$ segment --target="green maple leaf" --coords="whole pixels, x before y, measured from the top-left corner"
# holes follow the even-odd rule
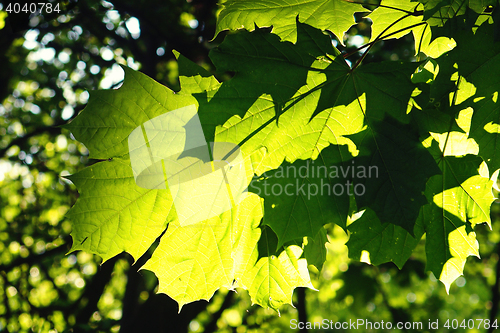
[[[443,24],[449,19],[454,17],[458,15],[464,14],[467,7],[468,0],[447,0],[443,1],[431,0],[423,0],[418,2],[424,3],[424,19],[428,20],[432,18],[431,22],[435,24]]]
[[[273,2],[258,0],[229,0],[222,2],[223,8],[219,14],[217,22],[216,35],[220,32],[227,29],[234,30],[242,28],[249,30],[253,30],[255,26],[264,27],[273,26],[273,33],[277,35],[283,40],[295,42],[297,36],[295,20],[299,15],[302,22],[323,30],[329,30],[337,36],[341,43],[343,43],[343,35],[354,23],[354,13],[366,11],[361,5],[352,1],[340,0],[313,0],[311,1],[301,0],[290,3],[284,0],[273,1]]]
[[[467,7],[478,13],[482,13],[488,6],[497,4],[497,0],[423,0],[419,0],[420,3],[424,4],[424,19],[428,20],[433,25],[442,25],[449,19],[465,13]]]
[[[349,156],[346,146],[335,146],[331,145],[323,150],[315,161],[298,160],[291,164],[286,162],[276,170],[268,171],[258,178],[248,188],[264,198],[264,224],[270,226],[277,235],[279,240],[277,246],[280,247],[285,243],[298,238],[303,239],[299,235],[313,239],[326,223],[335,223],[345,228],[349,204],[348,192],[350,188],[346,188],[345,180],[340,177],[330,177],[332,166],[343,161],[342,156]]]
[[[371,39],[375,39],[385,35],[392,34],[390,38],[398,38],[408,34],[411,30],[406,28],[413,25],[424,23],[421,16],[412,14],[417,12],[417,10],[420,4],[407,0],[403,1],[391,0],[383,0],[378,8],[376,8],[368,17],[372,18],[373,23],[371,27],[372,31]]]
[[[73,223],[73,232],[74,244],[72,250],[83,249],[101,256],[106,260],[123,251],[129,252],[137,260],[164,230],[167,224],[175,219],[175,212],[172,208],[172,198],[168,191],[141,188],[136,185],[129,157],[127,138],[133,130],[145,122],[170,110],[196,103],[196,99],[191,96],[177,94],[143,74],[125,67],[125,82],[119,90],[91,92],[91,98],[85,109],[71,122],[65,126],[80,141],[86,145],[90,152],[90,157],[98,159],[110,159],[110,161],[98,163],[68,178],[77,185],[81,195],[75,206],[70,210],[69,215]],[[134,235],[141,235],[142,240],[137,242]]]
[[[429,24],[423,20],[420,11],[421,7],[420,4],[409,0],[404,1],[390,0],[383,0],[380,4],[369,16],[373,21],[371,39],[382,38],[387,35],[390,38],[399,38],[411,32],[412,32],[415,42],[415,51],[417,55],[420,51],[430,57],[437,58],[442,54],[454,48],[456,44],[453,39],[442,36],[433,39],[431,29]]]
[[[497,39],[497,35],[500,24],[500,18],[498,14],[493,24],[484,23],[476,30],[474,34],[470,31],[464,31],[457,39],[462,48],[452,51],[450,55],[437,63],[445,68],[458,67],[458,89],[455,93],[464,106],[473,108],[474,112],[472,116],[470,131],[470,137],[476,141],[479,147],[479,156],[483,157],[492,173],[500,168],[500,133],[499,129],[500,119],[500,104],[498,100],[498,87],[500,83],[500,43]],[[475,43],[470,42],[473,36]]]
[[[177,59],[179,72],[179,79],[182,89],[178,94],[184,94],[188,96],[194,94],[217,90],[221,85],[216,78],[203,68],[197,65],[176,51],[174,50],[173,52]]]
[[[322,5],[346,6],[350,17],[361,6],[339,0],[298,2],[283,9],[283,15],[274,17],[274,8],[262,14],[268,3],[256,1],[226,1],[219,18],[219,30],[244,26],[252,30],[229,35],[210,55],[218,71],[234,71],[233,79],[220,83],[210,74],[176,53],[182,90],[175,93],[144,75],[126,68],[124,85],[118,90],[92,92],[88,107],[66,127],[89,148],[91,157],[110,161],[99,162],[70,177],[82,194],[69,214],[73,222],[73,250],[83,250],[101,255],[104,261],[125,250],[137,260],[167,228],[151,258],[143,268],[152,270],[158,276],[161,292],[166,293],[183,305],[198,299],[209,299],[219,287],[248,289],[253,303],[276,309],[282,304],[291,303],[293,289],[299,286],[312,288],[307,268],[308,263],[320,268],[326,257],[324,224],[334,222],[345,228],[349,205],[348,196],[322,196],[299,193],[287,196],[262,194],[264,180],[283,189],[295,178],[279,176],[280,166],[299,168],[311,163],[328,168],[361,166],[378,168],[376,177],[361,176],[358,172],[346,172],[341,181],[350,180],[356,203],[365,213],[347,228],[353,233],[348,243],[351,258],[361,258],[368,252],[372,263],[393,261],[401,268],[426,229],[428,267],[448,286],[461,273],[467,256],[479,254],[472,229],[476,223],[489,222],[489,207],[492,201],[491,189],[499,157],[487,144],[498,139],[497,76],[481,81],[488,72],[497,73],[498,44],[492,22],[457,34],[457,47],[444,55],[451,47],[432,39],[423,23],[419,28],[422,49],[438,60],[426,63],[377,63],[349,66],[324,32],[301,22],[296,18],[298,9],[310,10]],[[160,184],[147,188],[139,186],[133,160],[142,147],[141,163],[154,162],[148,135],[161,136],[170,130],[167,122],[149,133],[152,119],[174,114],[177,109],[189,110],[198,116],[200,132],[187,132],[199,127],[185,124],[187,135],[209,142],[233,144],[241,154],[245,169],[241,180],[248,186],[253,175],[260,177],[253,183],[262,195],[249,194],[236,201],[230,194],[232,207],[188,225],[183,223],[179,207],[175,205],[177,194],[169,184],[165,167],[145,166],[149,176],[159,176]],[[301,183],[319,187],[325,180],[330,188],[342,182],[328,172],[328,177],[301,177]],[[394,32],[396,15],[391,23],[380,15],[388,8],[379,7],[371,16],[376,19],[375,28]],[[464,50],[469,36],[494,46]],[[134,132],[144,135],[144,143],[130,150],[130,136]],[[339,34],[349,27],[344,20],[325,27]],[[320,26],[325,22],[323,14],[311,14],[305,18]],[[186,202],[194,199],[194,189],[179,196]],[[411,77],[420,64],[428,71],[422,74]],[[254,21],[259,25],[273,25],[274,30],[254,27]],[[484,52],[478,59],[469,56],[474,51]],[[217,190],[231,190],[221,182]],[[361,195],[355,191],[360,186],[366,190]],[[415,19],[404,12],[404,19]],[[210,171],[215,171],[215,157]],[[195,158],[187,152],[184,157]]]
[[[453,38],[444,37],[444,36],[439,37],[432,39],[432,30],[429,24],[425,25],[421,25],[412,29],[412,32],[415,38],[415,52],[417,55],[421,52],[429,57],[433,58],[437,58],[443,54],[453,49],[457,45]]]
[[[170,223],[168,228],[151,258],[142,268],[154,272],[159,281],[159,292],[167,294],[179,303],[179,312],[183,305],[201,299],[209,300],[213,296],[214,292],[222,286],[233,289],[233,280],[240,280],[247,274],[246,269],[254,266],[256,260],[252,256],[253,250],[259,240],[261,231],[258,227],[262,216],[261,203],[257,196],[253,195],[248,197],[235,209],[197,224],[185,227],[181,226],[177,221]],[[258,303],[265,307],[268,303]],[[277,308],[280,304],[275,303]],[[244,287],[247,285],[238,285]]]
[[[463,275],[463,270],[467,257],[471,255],[479,256],[479,247],[472,229],[477,223],[490,223],[490,207],[494,199],[492,192],[493,181],[486,174],[481,175],[479,171],[482,160],[479,156],[467,155],[459,158],[435,154],[443,174],[435,176],[429,180],[428,187],[426,193],[433,202],[422,209],[420,217],[427,234],[426,239],[427,269],[433,272],[445,285],[448,291],[451,284],[458,276]]]
[[[406,261],[409,259],[414,249],[419,242],[424,232],[421,222],[417,221],[413,232],[414,236],[400,226],[390,223],[381,223],[377,216],[372,210],[368,208],[362,213],[361,217],[357,218],[348,228],[350,235],[349,240],[346,244],[349,249],[349,257],[355,260],[368,259],[370,264],[377,265],[387,262],[393,262],[401,269]]]
[[[73,224],[73,250],[83,250],[100,255],[104,261],[123,251],[129,252],[136,260],[146,252],[153,242],[168,227],[152,257],[143,268],[152,270],[159,277],[160,291],[168,294],[178,302],[180,306],[198,299],[209,299],[219,287],[233,288],[237,286],[248,289],[255,303],[276,309],[284,303],[290,303],[293,289],[298,286],[312,287],[309,280],[306,259],[300,257],[303,250],[296,245],[282,247],[280,252],[273,252],[280,260],[275,262],[259,251],[260,221],[262,216],[260,199],[253,195],[242,201],[231,210],[196,224],[185,226],[180,225],[169,189],[139,187],[136,182],[128,151],[127,137],[145,122],[183,106],[197,105],[197,101],[193,94],[205,93],[218,89],[220,85],[214,78],[177,53],[181,73],[180,82],[187,87],[178,93],[173,92],[143,74],[124,68],[126,74],[123,86],[117,90],[92,92],[91,99],[84,111],[66,126],[76,137],[89,147],[92,157],[110,160],[97,163],[68,178],[75,183],[81,194],[75,205],[68,214]],[[261,285],[254,283],[254,279],[268,279],[273,282],[263,289]],[[268,260],[268,270],[263,269],[262,260]],[[290,271],[290,265],[296,269]]]
[[[383,0],[380,4],[369,16],[373,21],[371,39],[382,38],[399,38],[411,32],[413,34],[415,43],[415,54],[424,53],[429,57],[436,58],[445,53],[453,49],[456,45],[455,41],[451,38],[444,36],[433,36],[430,22],[425,20],[425,15],[426,11],[424,9],[424,20],[422,16],[420,4],[409,0],[404,1],[388,0]]]
[[[457,48],[435,60],[439,67],[439,74],[430,87],[430,95],[423,94],[422,101],[423,109],[411,111],[418,120],[423,134],[431,135],[424,144],[433,155],[443,174],[431,178],[427,184],[426,195],[431,203],[422,208],[419,218],[426,231],[427,269],[433,272],[445,285],[447,290],[455,279],[462,274],[467,257],[471,255],[479,257],[479,246],[472,228],[479,223],[490,223],[490,207],[493,200],[492,187],[498,173],[499,163],[498,154],[495,149],[498,136],[495,125],[499,120],[499,110],[495,95],[498,79],[499,68],[497,62],[499,52],[498,43],[494,41],[496,28],[494,24],[484,22],[478,29],[465,28],[456,34]],[[425,98],[429,98],[429,102],[426,106]]]
[[[500,104],[498,101],[498,93],[492,93],[490,98],[487,98],[482,101],[474,114],[471,125],[470,137],[476,141],[479,148],[479,153],[485,160],[490,170],[494,171],[500,169]]]
[[[340,79],[348,69],[347,64],[339,59],[332,61],[340,52],[332,46],[328,36],[319,31],[297,21],[298,38],[296,43],[282,42],[277,35],[269,33],[269,29],[257,29],[252,32],[243,31],[238,34],[230,36],[217,48],[210,53],[210,58],[220,72],[232,71],[236,72],[235,78],[224,83],[218,93],[212,98],[216,99],[224,97],[226,91],[233,94],[235,90],[242,98],[251,94],[258,98],[265,93],[271,96],[276,112],[276,122],[287,104],[301,87],[307,84],[308,77],[316,71],[316,76],[327,69],[332,80]],[[245,89],[251,91],[246,91],[244,97],[240,94]]]
[[[247,86],[246,92],[238,93],[239,98],[255,91],[254,102],[243,117],[237,115],[231,118],[222,126],[217,128],[216,140],[237,143],[247,155],[259,154],[254,164],[254,172],[258,175],[278,167],[285,161],[289,163],[310,158],[316,160],[320,152],[330,145],[347,145],[347,151],[339,153],[339,161],[348,161],[355,153],[356,147],[347,136],[361,132],[365,123],[369,128],[389,114],[403,123],[410,121],[407,112],[409,98],[415,86],[409,78],[419,64],[384,63],[371,64],[350,70],[341,57],[330,58],[329,54],[337,54],[331,47],[316,47],[311,53],[303,47],[315,41],[317,45],[327,45],[322,41],[328,38],[320,30],[303,28],[301,23],[297,23],[298,39],[296,43],[283,42],[261,29],[229,36],[221,46],[221,50],[214,51],[211,56],[218,68],[236,71],[235,77],[226,83],[229,87]],[[380,200],[388,200],[377,211],[385,221],[405,226],[408,230],[412,230],[420,207],[427,202],[422,194],[424,186],[416,193],[404,190],[395,190],[405,184],[418,184],[437,172],[436,166],[427,168],[426,173],[414,172],[407,168],[409,158],[402,164],[381,165],[386,172],[377,180],[369,180],[366,185],[377,189],[380,183],[391,183],[390,178],[398,179],[398,184],[381,196],[373,192],[362,200],[363,204],[377,206]],[[287,207],[285,211],[277,209],[279,217],[265,215],[265,222],[278,234],[279,244],[295,239],[314,235],[324,224],[339,220],[326,219],[322,213],[312,219],[307,217],[303,224],[292,220],[296,210],[306,212],[321,208],[320,212],[328,212],[328,202],[318,203],[295,196],[283,198],[268,196],[265,201],[266,211],[271,210],[273,206]],[[407,134],[397,138],[405,152],[419,142],[413,138],[405,145]],[[401,148],[395,147],[375,156],[387,156],[379,160],[381,164]],[[369,156],[375,153],[371,146],[365,146],[367,159],[363,160],[366,166],[370,165]],[[295,77],[282,79],[279,73],[301,73]],[[393,207],[412,212],[395,216]],[[347,202],[337,205],[345,217]],[[243,97],[237,102],[248,108],[250,103]],[[430,155],[424,161],[430,166],[434,164]],[[291,180],[278,179],[282,187]],[[289,102],[282,94],[288,91]],[[267,61],[270,65],[258,66]],[[294,197],[300,204],[294,204]],[[280,114],[278,121],[276,108]],[[218,99],[216,94],[211,101]],[[265,45],[269,49],[263,52]],[[421,155],[426,156],[422,148]],[[338,215],[339,209],[333,209]]]
[[[304,247],[304,255],[306,259],[308,264],[316,267],[320,272],[322,268],[327,256],[327,250],[325,245],[328,241],[326,229],[322,227],[314,237],[307,237],[307,243]]]
[[[306,260],[308,265],[312,265],[320,272],[326,260],[327,255],[327,251],[326,244],[329,240],[327,235],[327,231],[325,228],[321,228],[314,237],[305,237],[301,239],[296,239],[288,242],[282,247],[287,247],[293,245],[303,248],[302,258],[303,256]]]
[[[352,137],[360,150],[360,155],[352,162],[357,165],[366,166],[365,169],[371,172],[370,168],[374,168],[373,175],[353,175],[354,183],[361,186],[364,191],[355,191],[357,204],[360,209],[368,207],[375,211],[382,223],[389,222],[398,225],[413,234],[415,222],[418,216],[420,208],[428,202],[423,194],[426,180],[440,172],[431,156],[424,148],[418,139],[418,134],[412,131],[411,127],[400,124],[389,118],[381,122],[373,122],[368,130]]]
[[[200,104],[200,118],[203,118],[204,109],[211,110],[217,106],[225,105],[235,110],[246,110],[243,115],[236,111],[234,116],[216,130],[216,140],[237,143],[248,156],[265,148],[265,157],[256,164],[255,173],[260,174],[265,171],[276,168],[286,159],[289,163],[299,159],[316,158],[321,150],[331,144],[349,144],[349,140],[343,135],[355,133],[363,128],[363,117],[352,92],[342,95],[342,86],[346,84],[349,73],[349,67],[341,57],[334,57],[339,53],[331,44],[329,37],[318,30],[307,27],[297,22],[298,40],[296,44],[281,41],[274,35],[263,29],[259,29],[250,33],[245,31],[230,36],[221,44],[220,48],[211,52],[211,57],[218,69],[236,71],[235,77],[224,83],[219,91],[205,104]],[[292,130],[297,133],[291,138],[287,133]],[[288,77],[285,73],[295,73]]]
[[[305,258],[300,258],[303,252],[302,248],[296,245],[290,245],[277,251],[277,237],[269,228],[264,227],[262,233],[261,240],[256,248],[253,248],[252,257],[258,261],[249,269],[247,266],[247,273],[241,277],[241,284],[250,290],[252,302],[266,307],[270,307],[276,309],[283,303],[292,303],[292,293],[294,288],[300,286],[314,289],[309,278],[309,273],[307,269],[307,262]]]
[[[118,91],[92,91],[89,102],[84,111],[64,127],[72,132],[76,139],[83,143],[89,150],[89,158],[102,159],[125,157],[129,155],[127,139],[131,132],[145,122],[158,116],[168,111],[191,105],[197,104],[196,99],[190,95],[176,94],[171,90],[148,77],[127,67],[123,67],[126,79]]]
[[[339,161],[348,161],[358,149],[348,137],[363,130],[365,124],[370,128],[364,133],[377,133],[374,124],[381,121],[389,114],[403,123],[407,123],[410,118],[407,113],[409,99],[415,86],[409,78],[419,64],[386,63],[370,64],[350,70],[341,57],[330,58],[329,54],[337,54],[330,48],[317,47],[310,53],[303,45],[311,45],[311,40],[320,45],[325,45],[322,40],[329,38],[316,29],[304,29],[302,23],[297,23],[299,33],[297,43],[283,42],[259,30],[228,36],[221,47],[221,51],[213,52],[212,57],[217,67],[238,72],[227,84],[233,87],[246,85],[248,91],[256,91],[257,95],[265,90],[272,95],[260,95],[244,116],[234,116],[217,129],[216,139],[238,144],[247,155],[260,154],[253,167],[256,174],[275,169],[285,161],[293,164],[298,159],[317,159],[319,153],[329,145],[346,144],[350,153],[344,152],[339,155]],[[416,149],[419,143],[416,137],[406,140],[407,134],[395,137],[387,133],[378,138],[390,137],[388,146],[381,146],[385,151],[375,151],[376,141],[364,140],[365,157],[363,163],[367,166],[374,163],[369,156],[380,156],[378,166],[385,170],[378,179],[371,179],[360,183],[370,188],[370,194],[360,198],[362,204],[374,208],[383,220],[403,226],[411,233],[421,205],[428,203],[421,193],[424,189],[423,181],[439,171],[431,157],[422,148]],[[265,202],[267,212],[274,206],[287,207],[286,212],[278,209],[280,218],[265,216],[264,221],[278,234],[279,244],[302,237],[314,235],[322,225],[333,221],[323,218],[323,213],[312,219],[306,218],[304,225],[290,219],[296,209],[304,212],[328,206],[328,202],[318,205],[309,200],[298,200],[299,204],[294,204],[293,197],[279,198],[268,196]],[[403,157],[409,151],[418,153],[427,167],[423,173],[408,168],[411,158],[397,161],[393,156],[400,149]],[[304,74],[283,81],[278,72],[283,73],[292,72]],[[297,90],[288,103],[278,92],[290,91],[287,96],[292,95],[293,89]],[[392,184],[382,195],[373,191],[384,184]],[[273,66],[257,66],[268,61]],[[399,144],[389,149],[391,140]],[[291,181],[280,179],[281,185]],[[343,202],[341,211],[348,211]],[[278,121],[276,108],[279,108],[280,116]],[[265,44],[269,51],[261,51]],[[404,186],[421,186],[411,189]],[[244,98],[241,103],[250,104]],[[269,86],[267,90],[262,87]]]
[[[372,63],[358,67],[352,74],[352,85],[346,88],[355,92],[360,106],[366,117],[376,121],[381,121],[388,115],[402,123],[406,124],[411,120],[407,113],[410,99],[412,93],[416,87],[410,78],[415,71],[419,64],[415,63],[389,62],[383,62],[381,63]],[[366,94],[365,99],[362,93]],[[366,123],[370,126],[369,122]]]
[[[439,73],[431,85],[428,94],[424,93],[417,97],[419,104],[424,108],[413,113],[419,119],[422,128],[436,136],[454,132],[453,136],[466,143],[477,146],[477,151],[468,151],[463,153],[476,153],[484,159],[492,173],[500,168],[500,157],[498,149],[500,138],[497,126],[500,122],[500,110],[498,102],[498,88],[500,73],[499,61],[500,57],[500,43],[495,38],[498,27],[498,20],[492,24],[485,22],[474,32],[470,29],[464,29],[455,36],[458,44],[460,46],[436,59],[436,66],[439,66]],[[472,113],[466,125],[458,126],[453,116],[458,120],[460,113],[467,109]]]
[[[111,161],[97,163],[73,175],[68,177],[79,189],[80,196],[68,215],[73,223],[72,231],[73,243],[71,251],[82,250],[100,255],[105,261],[124,251],[130,253],[136,260],[145,253],[158,236],[162,233],[168,223],[174,221],[176,217],[171,196],[167,191],[140,188],[136,185],[129,160],[116,158]]]

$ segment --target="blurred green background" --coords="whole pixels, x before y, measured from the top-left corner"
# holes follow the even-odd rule
[[[156,295],[157,281],[153,273],[137,270],[147,258],[148,253],[134,265],[130,255],[122,254],[102,265],[99,257],[81,252],[66,254],[71,246],[71,224],[64,216],[79,195],[72,183],[62,178],[98,161],[89,160],[87,148],[73,139],[69,132],[58,127],[75,117],[87,103],[90,89],[118,89],[123,78],[122,64],[141,71],[174,90],[179,90],[177,65],[171,50],[175,50],[214,73],[207,53],[222,41],[224,33],[213,41],[217,4],[215,0],[67,1],[57,1],[60,11],[38,15],[6,13],[8,2],[0,1],[0,133],[0,332],[289,332],[291,320],[307,317],[309,321],[345,321],[362,319],[374,322],[423,322],[425,329],[429,321],[439,320],[442,326],[446,320],[498,319],[500,264],[499,201],[492,205],[493,231],[481,224],[476,229],[482,259],[469,258],[463,276],[456,281],[447,296],[444,286],[425,270],[423,246],[419,246],[401,272],[392,263],[376,267],[348,260],[346,243],[348,236],[338,227],[329,226],[328,258],[321,272],[312,271],[313,284],[319,291],[299,289],[294,295],[294,307],[284,306],[279,313],[252,305],[246,292],[219,291],[210,302],[200,301],[185,306],[179,315],[177,304],[166,295]],[[408,35],[400,39],[375,44],[365,61],[414,60],[413,37]],[[346,35],[346,47],[339,50],[349,53],[369,40],[370,20],[357,15],[357,23]],[[355,51],[349,59],[353,63],[362,54]],[[460,328],[442,331],[474,332]],[[231,75],[218,73],[220,81]],[[339,45],[333,36],[333,45]]]

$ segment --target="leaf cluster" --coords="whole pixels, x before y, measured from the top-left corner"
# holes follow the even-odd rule
[[[107,260],[125,250],[138,260],[161,235],[160,244],[143,268],[153,271],[159,279],[159,290],[175,299],[181,305],[200,299],[210,299],[219,287],[248,289],[253,303],[276,309],[290,301],[295,287],[311,287],[308,264],[320,269],[326,257],[326,225],[334,223],[349,234],[349,257],[377,265],[392,261],[401,269],[425,235],[426,268],[442,281],[447,289],[462,272],[468,256],[480,256],[474,228],[479,223],[491,224],[490,211],[500,163],[498,148],[500,117],[498,94],[500,71],[500,9],[497,1],[382,1],[370,12],[363,2],[340,0],[297,1],[291,6],[285,1],[228,0],[222,3],[216,31],[241,29],[227,36],[209,55],[218,72],[234,72],[233,78],[220,82],[205,70],[176,52],[181,90],[176,93],[143,74],[124,67],[125,79],[119,90],[93,91],[86,109],[65,127],[89,149],[91,158],[105,160],[68,177],[78,188],[81,196],[68,214],[73,222],[73,250],[86,250]],[[207,142],[228,142],[239,146],[248,171],[247,184],[250,194],[230,210],[190,226],[180,224],[170,189],[145,189],[136,185],[127,139],[134,130],[154,118],[194,104]],[[353,14],[364,11],[373,22],[371,40],[358,48],[359,56],[353,63],[333,45],[331,32],[343,43],[343,35],[354,23]],[[363,62],[375,44],[412,33],[415,44],[415,61]],[[272,192],[293,184],[292,194]],[[283,171],[307,169],[305,177]],[[310,170],[328,170],[319,176]]]

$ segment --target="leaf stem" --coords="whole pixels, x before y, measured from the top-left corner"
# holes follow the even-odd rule
[[[422,32],[422,33],[419,43],[417,51],[417,61],[421,60],[420,59],[420,55],[422,46],[422,43],[426,30],[429,26],[427,25]]]
[[[424,11],[422,10],[418,10],[420,11],[414,10],[413,12],[409,11],[400,8],[384,5],[380,4],[378,5],[374,5],[372,6],[377,6],[377,8],[382,7],[380,8],[385,8],[392,9],[398,11],[400,11],[413,16],[418,16],[423,15]],[[347,0],[344,0],[347,2],[357,4],[366,5],[370,5],[363,2],[359,2]],[[418,5],[414,8],[416,9],[420,4],[416,4]]]
[[[375,38],[374,42],[375,42],[382,39],[382,35],[396,24],[410,16],[408,13],[407,15],[403,16],[392,23],[387,27]],[[367,54],[373,46],[374,44],[373,42],[368,48],[358,60],[354,66],[352,67],[351,72],[359,66],[362,61],[363,61]]]
[[[350,71],[351,72],[357,67],[369,51],[372,46],[377,42],[383,39],[391,36],[406,30],[411,29],[415,27],[423,24],[427,24],[427,22],[421,22],[398,30],[383,36],[382,35],[389,29],[394,25],[405,18],[409,17],[409,15],[405,15],[399,19],[394,22],[377,36],[375,40],[361,47],[360,49],[364,48],[369,47],[369,48],[358,61],[353,67]],[[296,96],[295,101],[294,101],[286,106],[279,114],[277,114],[260,126],[241,141],[235,147],[222,158],[225,159],[229,158],[236,150],[249,140],[261,130],[267,126],[274,121],[278,119],[280,115],[284,113],[300,100],[304,95]],[[317,87],[316,87],[305,93],[307,95],[317,90],[322,88],[324,84],[329,82],[325,82]],[[346,56],[343,57],[346,58]]]
[[[352,55],[369,46],[376,43],[377,42],[404,31],[415,27],[424,24],[428,24],[425,22],[420,22],[420,23],[409,26],[398,30],[383,36],[379,39],[374,40],[364,45],[359,47],[353,51],[347,54],[343,55],[344,60],[345,59]]]
[[[444,158],[447,145],[449,139],[453,124],[456,120],[452,117],[447,135],[445,141],[442,152],[442,157]],[[459,89],[460,82],[462,77],[460,75],[456,83],[457,90],[456,88],[455,92],[454,92],[451,104],[452,107],[456,105],[457,94]]]
[[[277,121],[280,115],[288,110],[301,100],[312,93],[322,88],[326,85],[334,81],[325,81],[312,89],[302,94],[295,97],[290,98],[287,102],[292,102],[287,105],[281,110],[276,112],[274,116],[261,125],[237,144],[237,145],[222,158],[224,160],[228,159],[235,151],[240,147],[248,141],[260,131],[276,120]],[[279,107],[275,103],[275,109]]]

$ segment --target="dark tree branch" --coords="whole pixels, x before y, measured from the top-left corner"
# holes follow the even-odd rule
[[[217,326],[217,321],[219,320],[222,315],[223,311],[228,308],[233,304],[234,297],[234,293],[233,291],[229,291],[226,295],[223,302],[220,307],[216,312],[212,314],[210,321],[205,327],[204,333],[208,333],[217,332],[218,327]]]
[[[376,281],[376,286],[382,296],[382,302],[387,308],[391,314],[392,318],[394,322],[407,322],[411,321],[409,316],[404,310],[400,308],[394,307],[389,303],[389,297],[385,291],[382,284],[380,280],[380,271],[378,267],[373,267],[375,272],[375,276],[374,280]],[[402,332],[408,332],[407,328],[402,328]]]
[[[94,275],[90,282],[86,286],[83,298],[87,298],[87,303],[79,312],[76,317],[76,325],[86,325],[94,312],[97,310],[97,304],[103,292],[111,277],[114,267],[120,256],[115,256],[100,266],[100,270]]]
[[[304,323],[308,322],[308,318],[306,306],[306,288],[300,287],[296,289],[297,293],[297,302],[298,318],[299,322],[303,322]],[[303,333],[307,333],[308,329],[304,325],[303,327],[299,332]]]
[[[69,250],[67,244],[62,245],[47,251],[41,254],[31,255],[25,258],[21,257],[18,258],[6,265],[0,265],[0,272],[9,272],[14,268],[19,266],[23,264],[27,264],[31,265],[40,261],[46,258],[52,257],[65,252]]]
[[[497,244],[497,254],[499,254],[499,258],[496,264],[496,280],[494,285],[492,289],[492,297],[491,299],[492,303],[492,307],[490,311],[489,317],[490,321],[494,321],[497,317],[499,309],[500,297],[500,244]],[[490,327],[487,332],[492,332],[494,331],[494,327],[490,326]]]
[[[122,328],[129,327],[136,317],[138,309],[138,300],[140,292],[139,288],[139,284],[141,277],[137,271],[137,267],[133,266],[130,266],[127,273],[127,282],[125,292],[123,299],[122,313],[121,326]]]

